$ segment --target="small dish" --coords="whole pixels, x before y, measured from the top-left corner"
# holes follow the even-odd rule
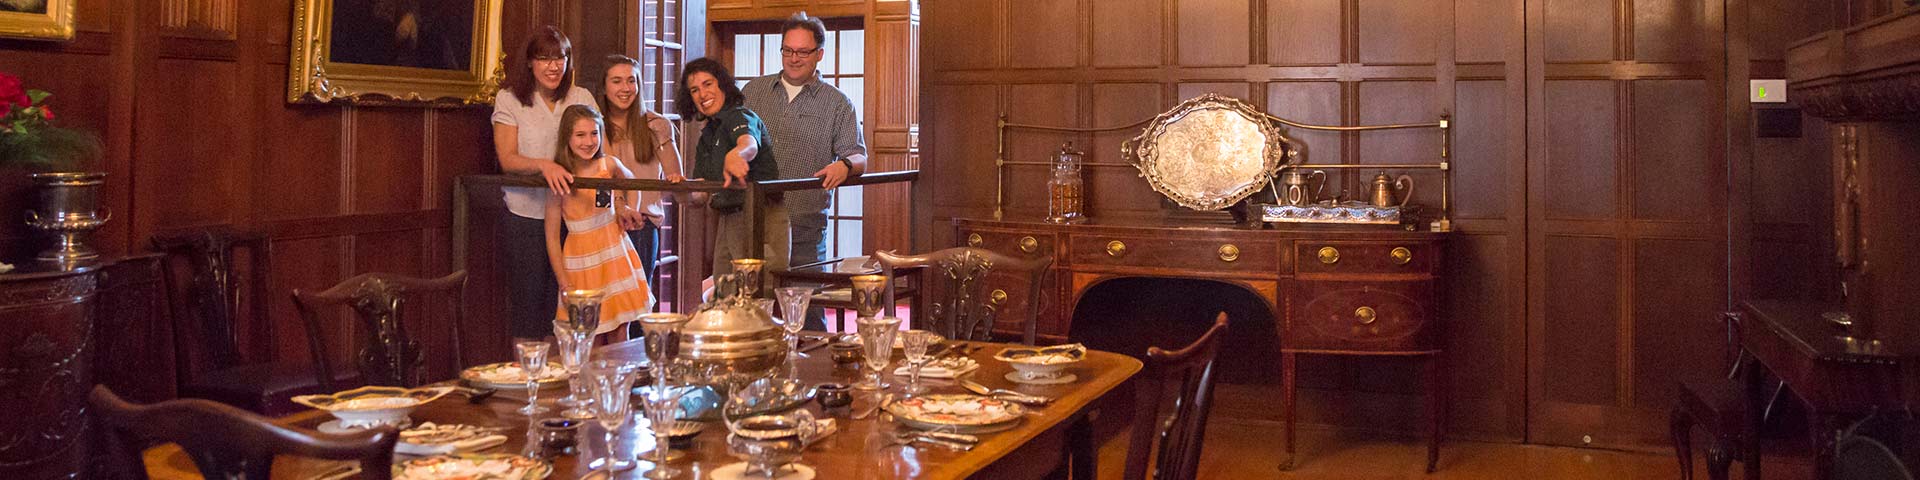
[[[385,426],[399,427],[408,421],[408,416],[416,407],[439,398],[452,391],[455,387],[425,387],[412,389],[382,386],[369,386],[325,395],[302,395],[291,398],[292,402],[328,412],[337,418],[341,428],[365,428]]]
[[[505,390],[524,390],[526,386],[526,373],[514,362],[502,362],[467,368],[460,373],[460,378],[471,384]],[[545,389],[563,384],[569,377],[562,364],[550,362],[539,378],[539,388]]]
[[[542,460],[518,455],[497,453],[493,454],[458,454],[420,458],[394,463],[392,477],[396,480],[429,480],[478,478],[508,480],[538,480],[546,478],[553,470],[551,464]]]
[[[993,358],[1006,362],[1015,369],[1020,377],[1029,380],[1049,379],[1061,376],[1061,371],[1070,365],[1081,361],[1085,358],[1086,350],[1082,344],[1073,344],[1043,347],[1016,347],[1004,349],[996,354]]]
[[[1026,410],[1022,405],[993,398],[967,394],[930,394],[907,399],[887,404],[885,409],[906,425],[923,429],[959,429],[969,432],[1004,429],[1019,421]]]

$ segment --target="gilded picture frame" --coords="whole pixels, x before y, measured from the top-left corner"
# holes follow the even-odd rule
[[[490,106],[505,76],[500,31],[501,0],[414,2],[394,0],[296,0],[289,49],[287,101],[291,103],[445,107]]]
[[[74,9],[78,0],[0,0],[0,37],[39,40],[71,40],[75,33]]]

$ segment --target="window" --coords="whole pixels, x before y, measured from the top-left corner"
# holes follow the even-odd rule
[[[641,61],[644,66],[642,84],[653,111],[670,115],[674,110],[675,85],[682,65],[686,59],[683,38],[682,11],[683,5],[682,0],[644,0],[641,28]]]
[[[836,28],[833,22],[829,22],[825,45],[826,55],[818,66],[823,81],[837,87],[849,97],[858,120],[864,122],[864,32],[860,27]],[[861,186],[837,188],[832,194],[832,207],[829,211],[829,224],[824,240],[829,258],[863,255],[863,194]],[[738,33],[733,35],[733,71],[739,84],[743,87],[748,79],[774,73],[780,69],[782,37],[777,23],[754,33]]]

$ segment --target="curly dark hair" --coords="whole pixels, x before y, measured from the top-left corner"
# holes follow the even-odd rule
[[[714,77],[724,95],[722,110],[744,104],[744,95],[737,84],[735,79],[728,69],[716,60],[703,57],[687,63],[679,77],[678,90],[675,95],[675,111],[685,118],[704,118],[691,96],[689,79],[691,73],[704,72]]]

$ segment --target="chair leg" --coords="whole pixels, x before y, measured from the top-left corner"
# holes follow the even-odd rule
[[[1710,479],[1715,480],[1728,480],[1733,456],[1722,439],[1716,439],[1713,445],[1710,445],[1706,454],[1707,460],[1707,467]]]
[[[1678,462],[1681,480],[1691,480],[1693,472],[1690,435],[1692,424],[1691,417],[1682,410],[1677,408],[1670,412],[1670,435]]]

